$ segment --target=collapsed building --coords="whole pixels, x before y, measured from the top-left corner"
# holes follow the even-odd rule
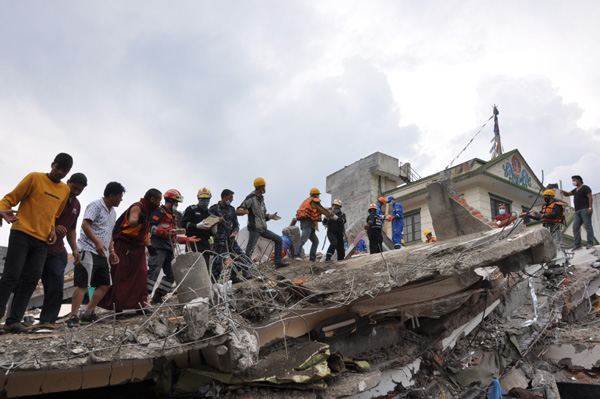
[[[357,256],[338,263],[293,262],[291,266],[277,270],[260,263],[251,270],[253,279],[237,284],[210,284],[203,258],[194,253],[180,255],[175,262],[178,295],[151,314],[126,313],[118,318],[113,312],[100,313],[101,321],[79,329],[63,328],[31,335],[0,335],[0,380],[3,396],[14,397],[154,380],[161,394],[195,394],[199,397],[301,397],[312,398],[439,397],[482,398],[497,379],[504,390],[529,390],[538,397],[560,398],[559,384],[585,379],[589,383],[600,363],[595,331],[600,277],[591,265],[599,256],[593,251],[572,252],[554,242],[546,228],[517,225],[495,230],[469,207],[456,190],[451,180],[440,178],[425,186],[433,228],[447,235],[436,244],[422,244],[380,254]]]

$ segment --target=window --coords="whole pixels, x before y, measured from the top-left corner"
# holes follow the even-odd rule
[[[407,243],[415,241],[420,240],[421,232],[420,211],[403,215],[405,224],[403,231],[403,238],[406,244]]]
[[[496,217],[495,216],[499,215],[499,206],[501,205],[505,205],[507,210],[507,214],[511,214],[511,204],[501,200],[493,198],[490,198],[490,203],[491,209],[492,219]]]

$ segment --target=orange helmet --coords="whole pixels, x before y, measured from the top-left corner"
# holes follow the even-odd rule
[[[381,197],[377,200],[380,202],[384,204],[386,203],[386,201],[384,197]]]
[[[181,193],[177,190],[173,189],[168,189],[164,194],[164,198],[165,200],[170,199],[172,199],[178,202],[182,202],[183,201],[183,197]]]
[[[377,208],[376,204],[373,203],[368,206],[368,210],[373,210],[371,209],[377,210]]]
[[[198,199],[203,198],[211,198],[212,196],[210,191],[208,188],[204,187],[198,191],[197,197]]]

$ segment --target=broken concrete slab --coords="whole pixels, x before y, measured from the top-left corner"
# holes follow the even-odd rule
[[[492,229],[488,224],[482,222],[483,217],[480,219],[476,217],[466,208],[461,205],[458,201],[458,194],[451,179],[446,177],[433,182],[428,183],[426,187],[428,207],[432,217],[432,221],[435,232],[439,241],[442,241],[461,236],[488,231]]]

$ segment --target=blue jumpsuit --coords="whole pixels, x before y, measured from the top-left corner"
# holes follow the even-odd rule
[[[394,245],[394,249],[401,249],[402,234],[404,225],[403,214],[403,208],[401,204],[397,202],[394,202],[392,211],[393,221],[392,220],[393,234],[392,238]]]

